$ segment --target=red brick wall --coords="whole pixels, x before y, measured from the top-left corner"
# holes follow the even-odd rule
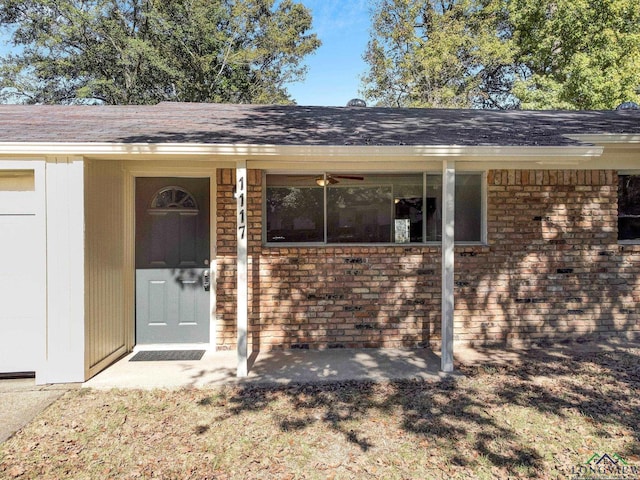
[[[456,254],[456,298],[455,337],[457,341],[473,344],[508,343],[516,344],[543,343],[548,340],[579,339],[615,336],[631,337],[640,331],[639,315],[636,306],[640,293],[638,286],[640,259],[637,247],[620,247],[617,241],[617,171],[525,171],[503,170],[488,172],[488,247],[472,249],[466,254]]]
[[[640,329],[636,305],[639,299],[640,248],[617,245],[617,177],[615,171],[509,171],[489,171],[487,192],[488,246],[456,247],[456,280],[455,342],[471,344],[536,343],[554,340],[637,335]],[[432,246],[331,247],[262,247],[262,179],[259,171],[249,171],[249,267],[250,341],[255,349],[304,348],[438,346],[440,334],[440,248]],[[231,170],[220,170],[218,176],[218,203],[217,236],[218,260],[217,304],[219,347],[235,348],[235,201],[231,193],[235,181]]]
[[[236,340],[236,203],[233,197],[233,187],[235,183],[235,170],[227,169],[218,169],[217,174],[217,185],[216,204],[217,208],[216,221],[216,234],[217,262],[216,283],[217,347],[221,349],[226,348],[235,348]]]
[[[265,248],[259,259],[259,284],[253,288],[260,288],[259,314],[261,331],[260,345],[269,348],[276,346],[300,348],[353,347],[391,347],[427,345],[439,330],[440,306],[440,283],[439,248],[370,247],[328,248]]]

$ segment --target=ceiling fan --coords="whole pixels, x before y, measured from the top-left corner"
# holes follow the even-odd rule
[[[332,185],[339,183],[339,179],[351,180],[364,181],[364,176],[345,175],[329,174],[328,173],[324,176],[319,176],[314,179],[319,186]]]
[[[334,185],[340,183],[340,179],[347,180],[364,181],[364,176],[351,175],[347,175],[331,174],[328,173],[324,175],[320,175],[306,176],[306,178],[313,178],[316,184],[320,186],[330,185]],[[301,177],[296,175],[289,178],[299,178]]]

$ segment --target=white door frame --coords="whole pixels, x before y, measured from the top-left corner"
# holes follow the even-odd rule
[[[125,310],[125,319],[127,326],[127,345],[129,352],[136,347],[135,338],[135,234],[136,230],[135,217],[135,179],[139,177],[159,177],[210,178],[210,270],[211,286],[210,291],[209,344],[197,344],[198,349],[206,346],[207,350],[215,350],[217,343],[216,288],[217,274],[216,225],[217,168],[213,166],[186,166],[177,162],[165,162],[161,165],[149,162],[149,165],[124,165],[125,175],[124,199],[125,211],[125,225],[124,232],[126,281],[124,286]],[[175,345],[168,344],[164,345],[145,345],[144,348],[164,349],[175,348]]]

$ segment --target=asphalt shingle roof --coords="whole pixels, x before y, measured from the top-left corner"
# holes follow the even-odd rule
[[[472,146],[554,146],[577,145],[566,135],[587,134],[640,134],[640,110],[602,111],[498,111],[476,110],[412,109],[243,105],[178,103],[163,103],[153,106],[46,106],[0,105],[0,142],[52,142],[181,143],[326,146],[361,145],[423,145],[434,146],[449,145]]]

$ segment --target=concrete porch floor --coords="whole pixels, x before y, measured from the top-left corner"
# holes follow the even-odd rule
[[[249,359],[249,376],[241,379],[236,377],[236,351],[206,352],[200,361],[173,361],[129,362],[134,353],[129,354],[83,384],[84,387],[100,389],[119,388],[170,388],[206,387],[230,384],[280,384],[371,379],[375,381],[405,379],[438,380],[447,374],[440,372],[440,357],[428,349],[333,349],[324,351],[306,350],[291,350],[254,353]]]

